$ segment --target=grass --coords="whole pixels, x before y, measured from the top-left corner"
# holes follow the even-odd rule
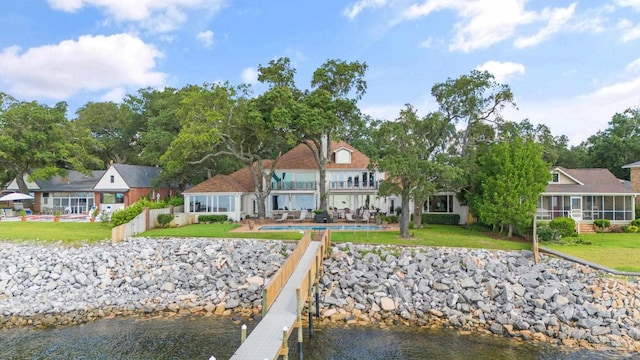
[[[564,241],[560,243],[549,243],[543,242],[541,245],[582,259],[608,267],[621,271],[640,272],[640,234],[634,233],[600,233],[596,234],[582,234],[578,237],[583,243],[570,242],[575,238],[568,238]]]
[[[14,241],[30,241],[35,240],[41,242],[60,242],[71,245],[98,242],[111,238],[111,226],[103,223],[77,222],[18,222],[0,221],[0,239]]]
[[[524,242],[495,239],[484,233],[470,230],[456,226],[434,225],[424,229],[411,230],[413,237],[409,239],[402,239],[397,231],[392,232],[370,231],[336,231],[332,233],[332,242],[348,242],[378,244],[401,245],[440,246],[513,250],[530,249],[530,244]],[[177,228],[154,229],[141,234],[145,236],[208,237],[217,238],[251,238],[293,240],[299,240],[301,236],[299,232],[228,232],[239,226],[234,224],[200,224]]]

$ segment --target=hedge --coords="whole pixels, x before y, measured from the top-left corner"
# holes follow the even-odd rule
[[[159,224],[163,227],[167,227],[170,224],[174,217],[172,214],[160,214],[157,216],[157,220]]]
[[[460,214],[422,214],[422,224],[433,224],[454,225],[458,225],[460,221]]]
[[[198,222],[201,223],[208,223],[225,222],[229,219],[227,215],[201,215],[199,216],[198,217]]]
[[[572,236],[575,232],[576,223],[575,223],[574,219],[565,217],[558,217],[549,222],[549,227],[556,230],[557,230],[562,237],[567,237]]]

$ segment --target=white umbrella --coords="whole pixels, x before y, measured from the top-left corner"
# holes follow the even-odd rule
[[[26,200],[33,199],[33,196],[27,194],[19,193],[11,193],[0,197],[0,201],[9,201],[22,200]]]

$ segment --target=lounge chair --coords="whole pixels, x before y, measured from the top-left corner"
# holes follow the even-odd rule
[[[285,212],[281,214],[281,218],[276,219],[275,221],[278,222],[285,222],[287,220],[288,216],[288,212]]]
[[[307,214],[307,210],[302,210],[300,213],[300,217],[296,219],[293,220],[296,222],[302,222],[306,221]]]
[[[356,222],[356,219],[354,219],[352,213],[345,213],[345,218],[347,222]]]

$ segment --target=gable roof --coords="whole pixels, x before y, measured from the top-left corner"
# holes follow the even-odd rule
[[[633,163],[627,164],[622,166],[622,168],[633,168],[640,167],[640,161],[638,161]]]
[[[544,194],[561,194],[565,193],[584,194],[635,194],[635,192],[628,188],[623,181],[615,177],[608,169],[600,168],[592,168],[570,169],[557,166],[551,170],[557,169],[572,178],[580,182],[575,184],[548,184]]]
[[[153,187],[152,182],[159,174],[162,169],[158,167],[122,164],[112,164],[111,166],[118,172],[125,182],[130,188],[149,188]]]
[[[186,193],[217,192],[240,192],[245,193],[255,191],[255,185],[253,180],[253,176],[250,171],[248,166],[228,175],[217,175],[183,192]],[[263,167],[270,167],[272,163],[272,160],[263,160]],[[253,166],[257,169],[257,161]]]
[[[92,192],[96,184],[106,171],[102,170],[95,170],[87,174],[74,170],[67,170],[66,176],[55,176],[48,180],[35,180],[35,184],[39,187],[36,189],[29,189],[40,192],[52,192],[56,191],[63,192]]]
[[[317,169],[318,167],[311,149],[305,144],[300,144],[281,156],[278,160],[276,167],[278,169]],[[331,155],[333,159],[335,151],[342,148],[351,152],[351,164],[337,164],[333,161],[327,165],[327,169],[347,169],[351,168],[360,169],[365,169],[369,166],[370,160],[368,157],[350,145],[343,141],[336,142],[334,140],[331,145]]]

